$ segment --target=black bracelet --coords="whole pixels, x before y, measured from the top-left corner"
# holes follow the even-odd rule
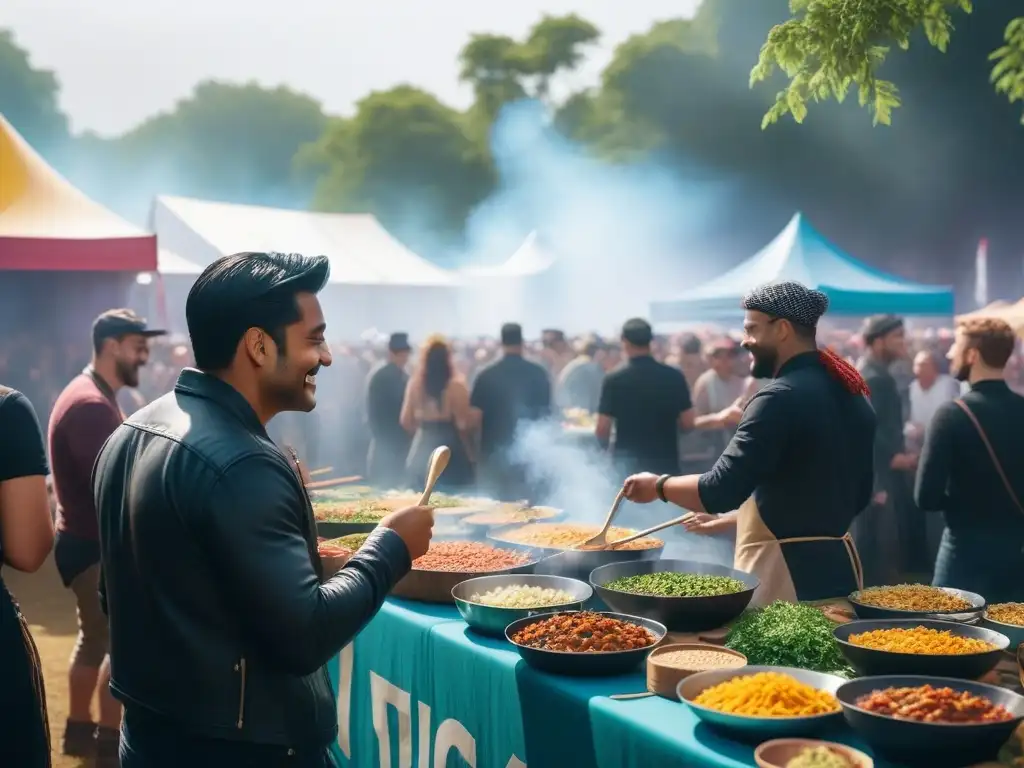
[[[656,482],[656,492],[659,499],[667,504],[668,500],[666,497],[664,487],[666,482],[670,479],[670,475],[666,474],[661,476],[660,476]]]

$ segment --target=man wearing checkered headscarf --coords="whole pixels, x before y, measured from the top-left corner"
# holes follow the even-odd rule
[[[858,513],[868,505],[872,490],[872,463],[875,420],[864,381],[848,363],[832,353],[816,349],[815,328],[828,306],[828,296],[793,281],[760,286],[743,298],[745,347],[752,355],[751,375],[772,380],[748,402],[731,443],[710,471],[698,476],[660,477],[645,473],[626,479],[626,497],[643,504],[659,498],[695,512],[683,526],[697,534],[736,526],[735,569],[755,574],[761,582],[751,604],[764,605],[774,600],[803,601],[844,597],[863,585],[860,559],[848,529]]]

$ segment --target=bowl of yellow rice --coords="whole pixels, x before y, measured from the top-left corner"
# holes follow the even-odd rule
[[[677,688],[677,696],[701,720],[709,726],[742,741],[757,742],[776,737],[813,735],[842,721],[842,711],[834,692],[847,680],[839,676],[796,668],[754,665],[736,669],[717,669],[695,674],[681,681]]]

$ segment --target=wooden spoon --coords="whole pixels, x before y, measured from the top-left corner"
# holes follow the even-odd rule
[[[418,506],[427,506],[435,486],[439,478],[447,466],[449,462],[451,454],[450,448],[446,446],[438,446],[432,453],[429,460],[425,488],[419,500]]]
[[[682,523],[692,515],[692,512],[688,512],[680,517],[675,518],[639,532],[607,544],[608,549],[619,545],[633,541],[672,526]]]
[[[596,535],[575,547],[576,549],[595,548],[603,548],[607,547],[607,543],[606,538],[609,527],[622,502],[625,498],[625,490],[623,486],[618,493],[607,515],[602,528]]]

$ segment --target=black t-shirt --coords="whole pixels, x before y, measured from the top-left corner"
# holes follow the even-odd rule
[[[681,414],[692,407],[689,389],[681,370],[657,362],[650,356],[632,358],[629,363],[606,376],[602,386],[598,413],[613,419],[615,423],[614,459],[626,473],[646,471],[658,474],[678,474],[680,470],[678,438],[679,434],[678,422]]]
[[[42,433],[34,410],[28,399],[18,391],[0,386],[0,482],[23,477],[47,475],[48,470]],[[0,541],[0,560],[2,560],[2,541]]]
[[[520,356],[506,354],[499,360],[480,371],[474,383],[470,404],[482,411],[481,439],[481,454],[486,460],[512,447],[517,427],[521,421],[535,421],[551,415],[551,384],[547,373],[540,365],[526,360]]]

